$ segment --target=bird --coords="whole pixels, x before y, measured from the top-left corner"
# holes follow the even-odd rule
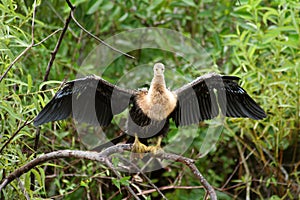
[[[162,138],[168,133],[171,119],[175,122],[176,127],[197,124],[202,121],[212,119],[220,115],[236,118],[250,118],[256,120],[266,118],[266,113],[249,95],[238,83],[241,78],[234,76],[222,75],[215,73],[208,73],[199,77],[177,89],[172,91],[167,88],[164,76],[165,66],[161,63],[155,63],[153,69],[153,77],[149,89],[125,89],[111,83],[96,75],[91,75],[68,82],[58,91],[50,101],[39,113],[34,120],[34,125],[38,126],[48,122],[66,119],[71,115],[77,121],[104,127],[110,124],[114,116],[121,113],[127,108],[129,109],[126,130],[120,138],[127,134],[134,138],[132,151],[140,153],[147,152],[157,152],[161,147]],[[153,137],[158,137],[156,146],[147,145],[145,141]]]

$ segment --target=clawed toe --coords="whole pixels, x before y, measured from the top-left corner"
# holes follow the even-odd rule
[[[153,154],[156,155],[154,154],[159,154],[164,152],[162,148],[160,147],[162,146],[156,146],[158,145],[154,146],[148,146],[148,152]]]
[[[139,140],[136,134],[135,139],[135,140],[133,144],[132,151],[133,153],[137,153],[138,156],[133,156],[141,158],[143,157],[143,153],[151,153],[155,155],[156,154],[162,153],[164,152],[162,148],[161,147],[161,137],[158,138],[158,141],[156,145],[154,146],[147,146],[139,141]]]

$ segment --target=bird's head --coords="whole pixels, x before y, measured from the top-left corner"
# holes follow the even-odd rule
[[[163,64],[161,63],[156,63],[153,68],[154,74],[156,76],[162,76],[164,73],[165,68]]]

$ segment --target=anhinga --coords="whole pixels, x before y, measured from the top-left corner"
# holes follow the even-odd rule
[[[72,114],[76,121],[105,126],[109,125],[114,115],[119,114],[127,108],[129,108],[129,113],[126,134],[135,135],[134,152],[151,152],[155,151],[160,147],[161,137],[167,133],[169,128],[169,120],[173,119],[177,127],[198,123],[204,120],[211,119],[219,115],[220,110],[224,116],[231,117],[239,117],[257,119],[262,119],[266,117],[264,110],[257,104],[237,82],[240,78],[233,76],[224,76],[212,73],[199,77],[190,83],[174,91],[170,91],[166,86],[164,76],[164,65],[160,63],[156,63],[153,68],[154,74],[149,90],[138,90],[124,89],[112,84],[97,76],[93,75],[67,82],[63,88],[58,91],[52,99],[42,110],[34,120],[34,125],[37,126],[47,122],[65,119]],[[157,146],[147,146],[139,142],[139,138],[148,138],[160,135]],[[92,112],[96,113],[96,116],[91,114]]]

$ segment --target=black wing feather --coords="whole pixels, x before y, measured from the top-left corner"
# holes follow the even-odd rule
[[[243,88],[239,86],[237,82],[240,78],[233,76],[223,76],[213,73],[198,77],[195,81],[194,81],[174,91],[178,98],[177,105],[172,115],[172,116],[177,126],[183,126],[197,123],[201,121],[214,118],[219,114],[219,110],[221,110],[222,114],[229,117],[246,117],[256,119],[262,119],[266,117],[264,110],[251,98]]]
[[[42,110],[34,120],[34,125],[37,126],[51,121],[55,121],[65,119],[71,115],[78,121],[103,126],[107,126],[111,122],[113,115],[118,114],[128,107],[131,102],[132,97],[137,93],[133,90],[126,90],[118,87],[110,83],[99,77],[93,75],[87,77],[68,82],[65,85],[62,89],[58,91],[52,99]]]

